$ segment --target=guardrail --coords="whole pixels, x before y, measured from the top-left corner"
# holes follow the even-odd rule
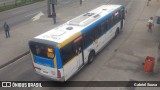
[[[41,1],[45,1],[43,0],[0,0],[0,12],[4,11],[18,7],[30,4]]]

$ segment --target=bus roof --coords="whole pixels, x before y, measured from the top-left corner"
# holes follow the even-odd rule
[[[36,37],[34,38],[39,39],[40,39],[52,41],[57,43],[61,43],[71,37],[76,34],[78,34],[84,29],[93,23],[107,15],[109,15],[109,13],[113,12],[117,9],[123,6],[121,5],[103,5],[93,10],[79,16],[59,26]]]

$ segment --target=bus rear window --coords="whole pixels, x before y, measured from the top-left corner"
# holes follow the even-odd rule
[[[55,55],[54,56],[54,51],[53,47],[47,45],[35,43],[30,43],[30,48],[32,53],[35,55],[46,58],[53,59]]]

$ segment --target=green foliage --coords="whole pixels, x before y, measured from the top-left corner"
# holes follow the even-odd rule
[[[14,1],[0,4],[0,12],[4,11],[18,7],[30,4],[35,3],[41,1],[45,1],[43,0],[16,0]]]

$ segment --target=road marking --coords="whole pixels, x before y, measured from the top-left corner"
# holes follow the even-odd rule
[[[36,21],[36,20],[40,19],[41,16],[45,14],[41,12],[40,12],[32,18],[32,21]]]
[[[40,12],[36,12],[25,16],[26,17],[28,17],[36,14]]]

